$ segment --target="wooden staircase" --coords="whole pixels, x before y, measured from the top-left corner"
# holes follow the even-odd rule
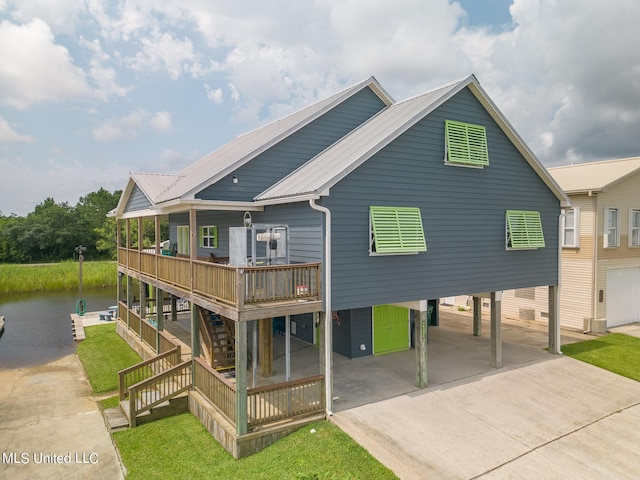
[[[126,417],[130,427],[135,427],[138,423],[177,414],[188,410],[188,400],[187,395],[193,384],[192,360],[180,362],[180,350],[177,348],[119,372],[120,400],[120,406]]]
[[[216,315],[210,315],[200,309],[200,327],[201,337],[205,347],[206,356],[211,366],[218,370],[222,370],[234,368],[235,364],[235,326],[233,321],[227,318]]]

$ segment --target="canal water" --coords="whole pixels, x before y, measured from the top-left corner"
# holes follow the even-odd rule
[[[74,352],[76,345],[72,333],[70,314],[75,312],[78,291],[61,291],[59,292],[43,292],[23,294],[0,295],[0,316],[5,316],[5,332],[0,338],[0,370],[34,366],[52,361]],[[84,289],[83,296],[87,304],[87,311],[101,311],[116,304],[116,287],[109,287],[97,289]]]

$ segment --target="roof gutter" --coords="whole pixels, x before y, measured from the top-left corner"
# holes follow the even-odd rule
[[[324,360],[325,368],[325,403],[326,413],[329,417],[333,415],[332,408],[332,352],[333,348],[332,341],[332,328],[331,279],[331,211],[326,207],[317,205],[314,198],[309,199],[310,207],[314,210],[321,212],[325,215],[325,239],[324,243],[325,247],[324,277],[325,307],[325,325],[324,332],[325,336],[324,340],[325,354]]]

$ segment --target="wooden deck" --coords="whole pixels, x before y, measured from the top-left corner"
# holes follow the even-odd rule
[[[118,268],[120,272],[144,282],[158,287],[167,292],[192,302],[235,321],[246,321],[278,316],[317,312],[322,310],[321,277],[321,263],[310,263],[253,267],[236,267],[204,260],[160,255],[143,251],[121,247],[118,251]]]

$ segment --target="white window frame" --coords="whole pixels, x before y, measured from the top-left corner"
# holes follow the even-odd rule
[[[579,248],[580,230],[580,207],[565,210],[565,213],[562,217],[562,248]],[[567,234],[569,231],[573,231],[573,242],[567,242]],[[573,217],[573,223],[572,225],[567,222],[568,216],[571,213]]]
[[[216,225],[205,225],[200,227],[199,238],[200,247],[204,248],[213,249],[218,248],[217,227]]]
[[[628,247],[640,247],[640,208],[629,208],[629,216],[628,225],[629,223],[628,232]],[[634,224],[634,219],[638,218],[638,222]],[[636,241],[633,239],[636,238]]]
[[[603,237],[603,248],[618,248],[620,245],[620,209],[615,207],[604,207],[604,219],[603,224],[604,228]],[[614,211],[616,212],[616,225],[611,225],[610,221],[610,212]],[[611,243],[610,239],[612,231],[613,231],[615,237],[615,241]]]
[[[183,255],[190,255],[190,244],[189,225],[178,225],[177,228],[177,253]]]

